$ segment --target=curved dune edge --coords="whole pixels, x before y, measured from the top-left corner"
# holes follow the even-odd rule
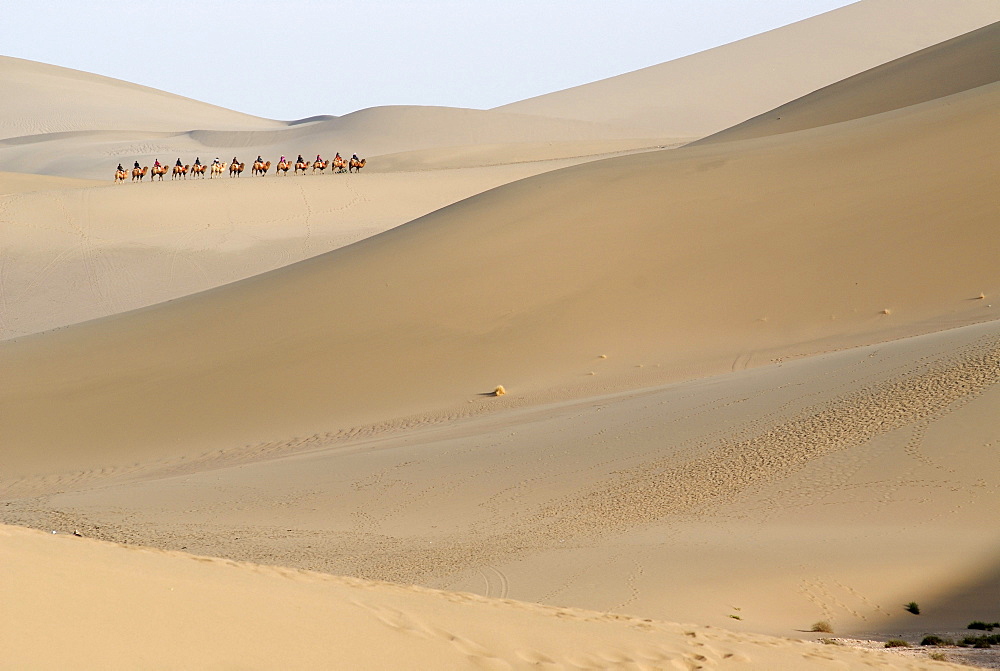
[[[0,619],[4,634],[4,662],[14,668],[106,668],[110,666],[193,668],[451,668],[515,669],[551,664],[580,668],[741,669],[825,669],[832,668],[941,669],[962,667],[925,660],[906,659],[875,651],[865,651],[573,609],[566,609],[242,563],[108,543],[0,525],[0,581],[5,603]]]
[[[717,132],[845,78],[1000,20],[1000,5],[990,0],[968,0],[943,4],[937,0],[863,0],[841,8],[729,44],[611,78],[497,107],[501,111],[629,126],[645,136],[701,137]]]

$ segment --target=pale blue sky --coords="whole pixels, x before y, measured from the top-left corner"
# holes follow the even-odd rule
[[[197,0],[122,1],[40,0],[24,2],[6,2],[0,27],[0,53],[118,78],[269,118],[293,119],[322,114],[342,114],[377,105],[410,104],[488,108],[642,68],[726,43],[850,4],[850,0],[494,0]]]

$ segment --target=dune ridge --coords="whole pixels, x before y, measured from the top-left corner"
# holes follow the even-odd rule
[[[1000,45],[1000,22],[998,22],[912,54],[836,83],[708,137],[698,140],[695,144],[740,140],[767,135],[797,131],[874,115],[922,103],[1000,81],[1000,60],[993,57]]]
[[[645,135],[699,138],[715,133],[850,76],[1000,20],[1000,7],[989,0],[972,0],[948,4],[946,12],[936,0],[862,0],[836,10],[733,43],[601,81],[501,106],[496,110],[630,126]]]

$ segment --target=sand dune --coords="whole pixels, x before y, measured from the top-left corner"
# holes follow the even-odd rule
[[[678,142],[677,138],[647,138],[630,130],[581,121],[453,108],[399,106],[364,110],[342,117],[249,130],[234,126],[222,130],[205,127],[174,133],[143,129],[81,130],[39,133],[0,140],[0,159],[9,171],[103,179],[111,177],[118,162],[151,165],[156,158],[171,165],[177,157],[190,164],[197,156],[207,163],[216,155],[229,162],[235,154],[240,161],[251,162],[258,153],[275,162],[282,154],[293,158],[301,153],[309,161],[319,153],[330,159],[337,151],[349,157],[353,152],[366,156],[453,147],[504,145],[508,144],[579,143],[581,147],[568,153],[573,157],[585,154],[589,145],[604,142],[599,152],[657,145],[667,141]],[[377,160],[370,169],[381,169]],[[38,99],[39,93],[28,97]]]
[[[594,355],[613,355],[612,376],[626,374],[643,361],[661,361],[675,377],[718,371],[750,348],[774,356],[798,354],[988,318],[992,311],[976,296],[997,292],[991,229],[997,213],[990,199],[996,176],[984,168],[995,149],[1000,87],[994,86],[847,124],[755,141],[628,156],[549,173],[486,193],[329,255],[157,308],[3,344],[2,355],[13,385],[4,394],[6,432],[12,437],[11,472],[83,467],[96,459],[133,460],[139,434],[144,454],[180,453],[318,432],[458,405],[500,383],[528,392],[585,383]],[[732,277],[755,278],[734,287]],[[39,462],[36,445],[49,447]]]
[[[284,122],[262,119],[132,83],[61,67],[0,55],[0,88],[4,96],[4,108],[0,116],[0,139],[70,131],[119,130],[141,130],[157,132],[183,131],[193,128],[234,128],[247,130],[284,127]]]
[[[21,135],[0,140],[0,161],[32,175],[0,173],[0,338],[0,472],[0,521],[59,533],[0,527],[6,661],[16,667],[199,666],[394,668],[937,668],[920,649],[907,658],[763,637],[761,632],[817,639],[811,623],[826,620],[839,634],[884,638],[959,630],[971,619],[995,621],[1000,555],[992,526],[1000,480],[991,465],[1000,436],[1000,338],[996,184],[1000,118],[995,25],[909,55],[1000,18],[997,3],[865,0],[842,10],[680,61],[494,111],[393,107],[287,123],[258,120],[129,84],[7,59],[0,70],[25,95],[0,125]],[[103,186],[66,175],[104,177],[121,157],[352,151],[380,157],[365,174]],[[664,151],[681,134],[702,134],[833,83],[715,139]],[[79,96],[78,110],[49,104],[60,85]],[[50,105],[28,124],[21,115],[32,100]],[[132,110],[115,124],[99,122],[118,106]]]
[[[738,140],[806,129],[878,114],[925,102],[1000,81],[1000,60],[994,57],[1000,48],[1000,21],[839,82],[699,141],[705,143]]]
[[[794,641],[568,609],[560,609],[243,564],[186,555],[110,545],[66,536],[47,537],[41,533],[2,527],[0,547],[5,568],[0,580],[10,605],[4,609],[5,663],[17,668],[197,667],[207,669],[234,668],[471,668],[509,669],[538,667],[615,668],[821,669],[875,664],[886,669],[961,668],[949,665]],[[149,603],[159,604],[150,616]]]
[[[936,0],[863,0],[837,10],[720,47],[616,77],[502,106],[497,110],[628,126],[641,136],[704,137],[855,74],[1000,20],[1000,6],[992,0],[964,0],[943,5]]]

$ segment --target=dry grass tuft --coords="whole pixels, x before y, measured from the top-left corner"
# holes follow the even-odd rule
[[[493,396],[501,396],[506,394],[506,390],[505,389],[502,385],[498,385],[494,390],[493,394],[495,395]]]

